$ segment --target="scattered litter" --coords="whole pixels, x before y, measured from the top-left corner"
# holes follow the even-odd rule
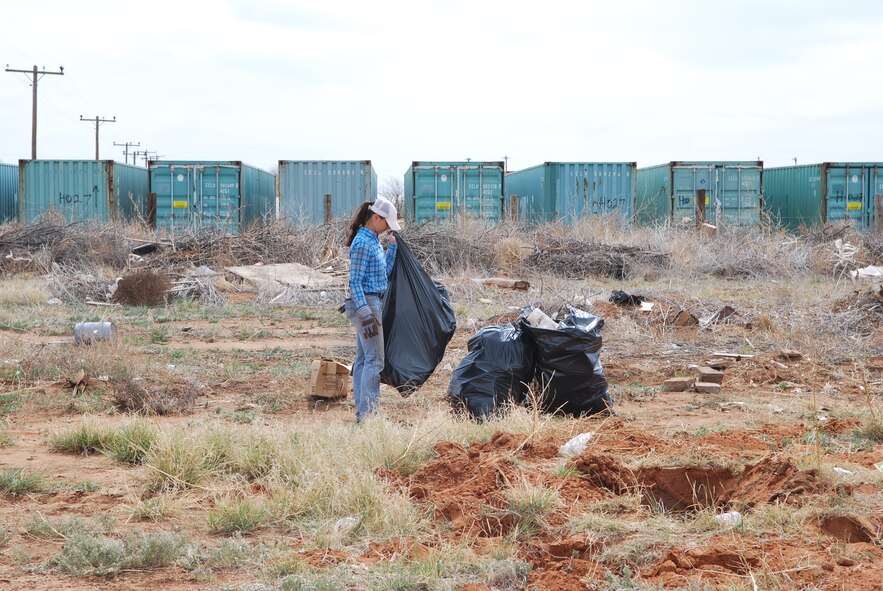
[[[833,471],[840,475],[845,477],[849,477],[854,476],[855,473],[849,470],[844,469],[836,466],[834,466]]]
[[[640,306],[645,300],[644,296],[630,294],[621,290],[614,290],[611,294],[608,301],[618,306]]]
[[[486,298],[479,298],[478,302],[479,301],[481,303],[488,304],[492,304],[494,303],[493,300]]]
[[[784,359],[793,361],[801,359],[803,356],[801,352],[796,350],[788,349],[782,349],[779,354],[780,357]]]
[[[83,344],[87,345],[97,341],[101,341],[109,339],[116,336],[116,328],[113,322],[106,321],[102,322],[81,322],[74,325],[74,339],[76,344]]]
[[[683,327],[694,326],[699,324],[699,320],[691,313],[685,310],[680,310],[675,317],[673,321],[673,326]]]
[[[61,305],[62,301],[58,298],[54,298],[54,297],[49,299],[46,303],[49,305]]]
[[[711,316],[700,321],[703,327],[708,327],[714,324],[719,324],[723,323],[728,324],[736,321],[733,317],[738,315],[735,309],[728,305],[726,305]]]
[[[579,455],[584,452],[589,442],[593,436],[595,432],[584,432],[574,437],[564,444],[559,450],[560,456],[569,457]]]
[[[875,468],[879,471],[883,472],[883,461],[882,461],[874,464]]]
[[[522,280],[517,280],[505,278],[498,278],[494,277],[492,278],[486,278],[474,279],[474,281],[482,285],[525,291],[529,289],[530,285],[528,281]]]
[[[333,528],[334,533],[344,535],[350,532],[358,524],[358,520],[353,517],[345,517],[337,520],[334,525]]]
[[[176,365],[174,364],[167,364],[167,370],[169,371],[173,371],[176,369]]]
[[[771,412],[775,414],[780,414],[784,413],[784,409],[782,407],[775,405],[770,405],[771,409]]]
[[[767,365],[771,365],[776,367],[780,369],[787,369],[786,365],[781,363],[774,360],[769,360]]]
[[[558,324],[555,322],[539,308],[534,308],[526,317],[526,323],[533,327],[553,330],[558,328]]]
[[[656,304],[652,302],[648,302],[644,301],[646,302],[642,302],[639,308],[640,312],[648,312],[652,311],[655,305]]]
[[[721,352],[715,352],[711,354],[714,356],[731,358],[737,361],[744,359],[751,359],[755,356],[748,354],[740,354]]]
[[[345,276],[327,273],[296,263],[284,263],[280,264],[258,264],[247,266],[225,267],[225,278],[232,283],[248,283],[256,287],[280,284],[287,287],[309,288],[328,287],[338,284],[343,286],[347,280]]]
[[[714,516],[715,520],[723,524],[731,526],[737,526],[741,524],[742,520],[742,516],[740,512],[736,511],[729,512]]]
[[[729,402],[719,403],[719,407],[723,409],[730,408],[739,408],[744,409],[747,403],[739,401],[740,402]]]
[[[131,250],[131,254],[138,256],[143,256],[150,253],[154,252],[159,249],[159,245],[155,243],[148,243],[143,245],[136,247]]]
[[[828,417],[824,415],[820,415],[816,418],[821,422],[824,422],[828,420]]]
[[[331,359],[323,358],[313,361],[311,366],[310,395],[321,398],[339,398],[347,396],[351,388],[350,367]]]
[[[862,279],[879,279],[883,278],[883,267],[875,266],[867,266],[850,272],[850,276],[853,280]]]

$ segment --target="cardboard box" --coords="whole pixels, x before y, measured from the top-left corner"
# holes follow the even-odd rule
[[[350,367],[330,359],[314,360],[311,367],[311,383],[310,394],[315,397],[328,398],[337,398],[347,396],[351,387]]]

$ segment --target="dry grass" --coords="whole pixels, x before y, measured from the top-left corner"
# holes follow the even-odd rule
[[[153,385],[131,378],[124,378],[113,385],[113,401],[115,406],[122,411],[148,415],[186,414],[192,411],[198,394],[198,388],[189,382],[174,384]]]

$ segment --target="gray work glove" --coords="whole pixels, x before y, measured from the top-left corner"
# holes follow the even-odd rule
[[[362,322],[362,334],[367,339],[373,338],[379,336],[380,326],[370,307],[367,305],[360,307],[357,311],[357,313]]]

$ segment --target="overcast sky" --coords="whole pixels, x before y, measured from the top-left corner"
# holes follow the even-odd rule
[[[38,158],[94,158],[94,123],[79,122],[80,115],[118,119],[101,127],[100,158],[124,161],[121,142],[133,141],[167,159],[240,160],[270,170],[282,159],[371,159],[380,177],[401,176],[413,160],[501,160],[508,155],[510,171],[547,161],[637,161],[641,167],[672,160],[761,159],[769,166],[826,161],[883,161],[883,2],[875,1],[577,1],[364,1],[236,0],[121,2],[35,0],[3,3],[0,13],[0,60],[16,69],[64,67],[65,76],[44,76],[38,84]],[[3,72],[0,78],[0,161],[31,157],[31,88],[26,75]]]

